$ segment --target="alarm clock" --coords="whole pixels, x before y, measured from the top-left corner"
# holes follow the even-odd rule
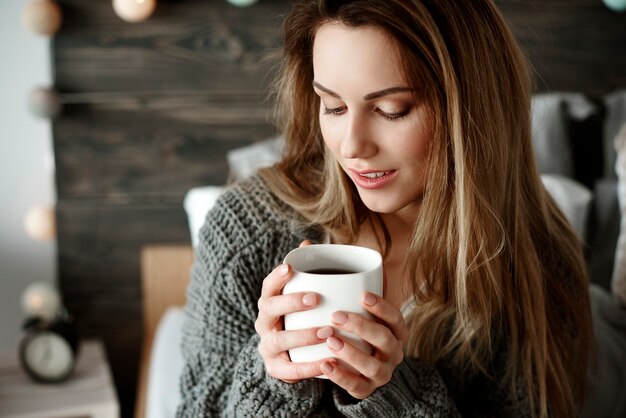
[[[73,322],[67,315],[49,322],[39,317],[35,317],[26,321],[24,325],[25,332],[19,347],[19,357],[22,366],[29,376],[36,381],[43,383],[54,383],[63,381],[70,376],[74,368],[76,360],[78,339]]]

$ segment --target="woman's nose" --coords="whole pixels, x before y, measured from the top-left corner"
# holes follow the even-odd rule
[[[370,130],[364,121],[357,117],[352,116],[348,122],[341,144],[340,149],[341,156],[346,159],[365,158],[373,156],[376,152],[376,146],[373,140],[372,142]]]

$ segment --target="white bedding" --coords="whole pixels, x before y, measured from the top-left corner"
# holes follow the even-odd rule
[[[179,383],[180,376],[183,366],[183,359],[181,350],[182,328],[184,316],[184,311],[182,307],[173,307],[168,309],[162,317],[157,328],[152,347],[152,351],[149,368],[149,375],[146,399],[146,418],[174,418],[177,406],[180,402]]]

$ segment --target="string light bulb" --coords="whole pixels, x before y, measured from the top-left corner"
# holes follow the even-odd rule
[[[48,321],[52,320],[60,314],[62,305],[61,302],[61,297],[58,291],[52,284],[45,282],[35,282],[26,287],[22,295],[22,308],[25,314],[29,317],[38,317]]]
[[[152,15],[156,8],[156,0],[112,0],[113,8],[116,14],[122,19],[128,22],[133,23],[141,22],[147,19]]]
[[[626,10],[626,0],[603,0],[605,5],[612,10],[617,12],[621,12]]]
[[[33,114],[39,117],[53,119],[57,118],[62,112],[64,107],[59,93],[53,88],[38,87],[32,90],[28,98],[28,107]]]
[[[52,35],[58,31],[62,22],[62,13],[58,4],[52,0],[35,0],[25,6],[22,13],[22,22],[25,27],[32,32],[43,35]]]
[[[56,217],[54,208],[49,206],[42,205],[40,206],[34,206],[27,211],[24,220],[24,228],[28,236],[35,241],[43,242],[52,240],[56,238]]]
[[[259,0],[227,0],[228,2],[229,3],[235,6],[240,7],[247,7],[257,2]]]

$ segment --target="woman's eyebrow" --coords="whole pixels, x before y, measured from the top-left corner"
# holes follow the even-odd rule
[[[379,98],[387,95],[409,91],[413,91],[415,89],[408,87],[392,87],[369,93],[362,98],[367,101]],[[318,82],[314,81],[313,86],[326,93],[336,98],[341,98],[339,94],[325,87]]]
[[[315,81],[313,81],[313,86],[326,93],[336,98],[341,98],[337,93],[323,86],[322,85]]]
[[[391,87],[379,91],[367,94],[362,98],[366,101],[376,99],[387,95],[404,92],[412,91],[415,89],[408,87]]]

